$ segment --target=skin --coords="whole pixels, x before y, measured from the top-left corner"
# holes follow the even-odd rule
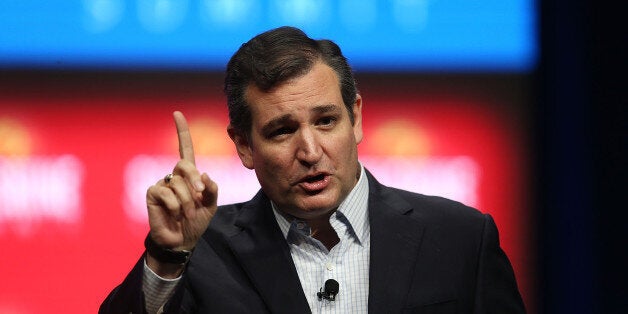
[[[309,73],[286,82],[265,93],[255,86],[248,86],[246,97],[252,113],[252,129],[247,137],[229,128],[229,133],[237,148],[238,153],[244,166],[250,169],[254,169],[263,190],[283,212],[307,221],[311,228],[313,236],[331,249],[339,240],[329,222],[329,217],[346,197],[355,185],[360,172],[357,156],[357,145],[362,139],[362,101],[359,94],[353,106],[355,121],[352,125],[342,98],[338,78],[334,71],[322,62],[317,62]]]
[[[280,211],[308,222],[312,231],[312,236],[318,239],[330,250],[339,241],[328,219],[356,184],[360,171],[357,156],[357,145],[362,139],[362,100],[359,94],[353,106],[354,121],[352,125],[341,95],[338,78],[331,68],[319,61],[307,74],[288,81],[265,93],[254,86],[249,86],[246,96],[252,112],[252,128],[250,134],[243,134],[229,126],[228,132],[235,145],[243,166],[254,170],[263,190],[275,203]],[[191,250],[204,232],[217,209],[216,203],[218,188],[206,173],[200,173],[196,168],[191,137],[185,117],[178,111],[173,114],[179,141],[180,160],[173,170],[174,176],[169,184],[161,180],[147,190],[147,204],[151,236],[158,245],[176,250]],[[183,265],[161,264],[148,254],[146,258],[147,266],[163,278],[177,278],[183,270]]]
[[[180,160],[172,171],[174,175],[169,184],[162,179],[148,189],[147,194],[147,205],[150,231],[150,235],[156,243],[164,247],[176,250],[191,250],[206,229],[217,208],[217,197],[218,189],[216,183],[212,181],[206,173],[200,174],[196,167],[193,147],[188,125],[183,113],[175,112],[174,117],[179,143]],[[147,253],[146,259],[147,265],[157,274],[165,278],[175,278],[179,276],[183,269],[182,265],[160,263]]]

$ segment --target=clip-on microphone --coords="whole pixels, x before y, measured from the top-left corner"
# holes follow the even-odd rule
[[[322,287],[320,290],[317,294],[319,300],[324,299],[328,300],[329,301],[335,301],[335,298],[338,293],[339,289],[339,284],[336,280],[332,279],[328,279],[325,283],[324,286],[324,290]]]

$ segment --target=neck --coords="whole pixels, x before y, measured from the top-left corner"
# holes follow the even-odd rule
[[[339,238],[336,232],[331,225],[329,219],[329,218],[334,212],[330,212],[329,214],[317,219],[307,220],[309,226],[311,231],[311,236],[320,241],[329,251],[339,242]]]

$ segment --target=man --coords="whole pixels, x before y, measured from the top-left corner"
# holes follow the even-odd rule
[[[524,309],[509,261],[499,246],[497,230],[491,218],[459,203],[436,197],[430,197],[383,186],[358,162],[357,145],[362,139],[362,99],[357,91],[351,70],[337,45],[327,40],[314,41],[296,28],[283,27],[258,35],[239,49],[229,62],[225,83],[230,119],[228,133],[244,166],[255,171],[262,190],[249,202],[216,207],[217,185],[205,174],[196,170],[191,139],[185,118],[177,111],[174,116],[179,138],[181,159],[170,174],[147,191],[150,232],[146,240],[146,252],[122,284],[112,291],[100,308],[100,313],[135,313],[163,311],[167,313],[403,313],[523,313]],[[332,278],[339,284],[338,293],[328,291],[325,283]]]

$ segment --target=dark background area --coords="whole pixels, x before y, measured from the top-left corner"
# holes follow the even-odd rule
[[[538,293],[539,313],[625,313],[628,309],[628,290],[626,286],[626,266],[628,262],[628,232],[626,226],[626,147],[628,142],[626,127],[626,80],[625,76],[626,52],[623,46],[627,41],[624,12],[621,3],[586,0],[566,1],[565,0],[539,1],[541,58],[537,74],[538,102],[535,110],[536,178],[533,182],[538,198],[538,216],[539,282]]]

